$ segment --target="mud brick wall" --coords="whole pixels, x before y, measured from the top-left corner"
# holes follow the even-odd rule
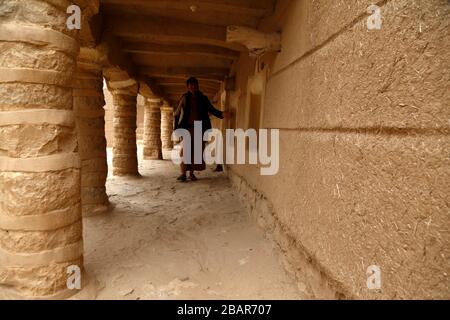
[[[343,298],[450,298],[450,221],[449,216],[450,156],[450,4],[445,0],[413,1],[400,0],[376,1],[381,10],[383,24],[381,30],[367,30],[367,9],[374,1],[354,0],[349,1],[293,0],[283,26],[282,52],[269,58],[269,77],[264,98],[262,128],[280,128],[280,170],[278,175],[266,177],[260,175],[258,166],[231,166],[231,174],[269,202],[279,227],[292,240],[285,245],[299,249]],[[243,57],[237,69],[237,88],[231,103],[237,114],[236,125],[245,126],[247,79],[254,67],[253,61]],[[366,270],[371,264],[381,267],[382,290],[368,290]],[[320,290],[314,293],[321,296]]]

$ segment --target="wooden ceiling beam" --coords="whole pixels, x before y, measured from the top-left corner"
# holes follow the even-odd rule
[[[228,74],[230,69],[224,68],[218,68],[196,67],[157,67],[139,66],[139,72],[144,75],[151,77],[177,77],[183,79],[193,76],[201,80],[210,80],[223,81]]]
[[[192,6],[195,6],[196,11],[207,12],[214,11],[229,14],[240,14],[258,17],[268,16],[274,11],[272,0],[229,0],[225,1],[215,0],[192,0],[188,1],[182,0],[168,0],[160,1],[154,0],[150,1],[146,0],[126,0],[126,6],[137,6],[146,9],[173,10],[186,10],[190,12]],[[102,0],[102,4],[123,4],[124,0]]]
[[[260,20],[258,28],[260,31],[267,32],[278,32],[282,31],[282,26],[286,16],[288,14],[289,10],[292,0],[277,0],[275,5],[274,11],[271,15],[267,16]]]
[[[176,103],[177,102],[179,101],[182,96],[182,94],[173,94],[171,95],[167,95],[167,99],[172,101]],[[205,94],[209,99],[211,102],[215,99],[215,95],[209,94]]]
[[[188,91],[187,90],[186,88],[175,88],[161,87],[164,92],[166,95],[177,94],[183,94]],[[204,93],[205,94],[210,94],[214,95],[220,90],[216,90],[210,89],[200,88],[200,91]]]
[[[124,44],[123,50],[128,53],[147,54],[170,55],[181,55],[189,56],[193,55],[202,56],[214,57],[233,60],[239,58],[239,52],[224,48],[205,45],[191,44],[193,45],[176,45],[152,43],[133,42],[129,42]]]
[[[155,82],[157,85],[162,87],[169,88],[173,88],[185,90],[186,86],[185,81],[176,83],[170,82]],[[206,83],[203,81],[199,81],[200,83],[200,88],[201,90],[205,89],[206,90],[213,90],[217,91],[221,88],[219,83]]]
[[[107,17],[106,26],[107,30],[129,42],[133,41],[169,44],[197,44],[215,46],[230,49],[236,51],[246,51],[245,46],[239,44],[229,43],[226,41],[227,31],[226,27],[208,25],[199,23],[182,21],[177,19],[154,16],[150,17],[138,16],[120,16],[112,15]]]

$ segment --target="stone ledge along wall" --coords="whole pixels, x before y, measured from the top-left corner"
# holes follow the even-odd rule
[[[447,0],[414,1],[408,0],[375,1],[380,6],[383,22],[381,30],[368,30],[366,23],[368,16],[367,9],[374,1],[356,0],[335,1],[321,0],[293,0],[283,23],[282,50],[269,63],[270,70],[263,105],[262,128],[280,128],[280,172],[274,176],[261,176],[257,166],[230,166],[230,175],[252,210],[289,256],[297,275],[311,274],[303,280],[320,284],[301,284],[314,297],[334,297],[364,299],[450,298],[450,212],[449,208],[450,178],[450,6]],[[237,124],[242,127],[246,96],[247,79],[254,67],[248,58],[243,57],[236,71],[237,88],[230,100],[232,109],[237,108]],[[377,264],[381,269],[381,290],[367,289],[367,267]]]

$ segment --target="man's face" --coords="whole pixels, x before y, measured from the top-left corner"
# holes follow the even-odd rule
[[[189,83],[188,86],[188,90],[192,93],[196,93],[199,89],[199,85],[196,83]]]

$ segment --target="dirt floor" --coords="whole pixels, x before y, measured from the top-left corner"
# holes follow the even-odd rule
[[[108,177],[107,189],[113,208],[107,215],[88,218],[84,220],[85,266],[90,282],[88,288],[81,293],[80,298],[115,299],[299,299],[304,298],[295,283],[294,278],[284,270],[280,262],[279,253],[273,243],[264,237],[263,233],[248,216],[224,174],[215,174],[210,168],[197,176],[201,179],[196,182],[181,183],[176,181],[178,170],[172,161],[140,161],[141,178],[124,178]]]

